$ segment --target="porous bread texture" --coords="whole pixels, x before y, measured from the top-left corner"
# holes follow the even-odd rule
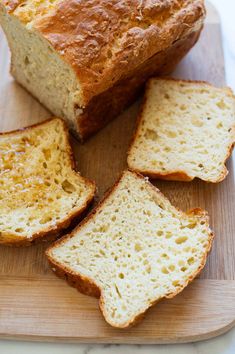
[[[169,50],[177,41],[185,40],[194,33],[200,33],[205,15],[205,8],[202,0],[184,0],[180,2],[173,0],[165,2],[157,0],[152,4],[138,0],[132,0],[128,2],[116,0],[50,0],[0,0],[0,21],[7,36],[12,55],[11,71],[16,80],[31,93],[54,114],[68,120],[69,126],[82,139],[93,132],[106,123],[105,118],[96,126],[88,116],[91,102],[91,108],[95,98],[108,91],[121,80],[142,75],[135,71],[146,61],[158,53]],[[189,42],[185,42],[186,51],[194,44],[198,36],[194,36]],[[114,113],[121,91],[116,90],[117,99],[112,102]],[[151,74],[161,71],[161,64],[156,59],[156,69]],[[102,116],[102,107],[97,104],[97,109]],[[137,90],[133,81],[133,90]],[[182,55],[186,53],[182,48]],[[163,60],[162,66],[166,65]]]
[[[8,42],[11,52],[11,72],[15,79],[52,112],[56,116],[65,118],[71,130],[77,130],[76,122],[74,115],[74,107],[81,98],[80,85],[74,72],[70,66],[59,57],[48,41],[34,31],[30,26],[23,25],[16,16],[9,16],[0,2],[0,21],[7,35]],[[76,107],[77,114],[83,110]],[[30,9],[33,11],[32,7],[27,11],[32,16]],[[16,8],[20,12],[24,7]]]
[[[235,141],[235,98],[231,89],[214,87],[206,82],[199,82],[154,78],[148,81],[144,101],[133,140],[128,153],[128,163],[129,167],[151,177],[164,179],[190,181],[196,177],[208,182],[220,182],[225,178],[228,172],[226,168],[225,163],[232,151]]]
[[[95,187],[93,183],[82,177],[75,171],[71,148],[69,142],[67,129],[64,122],[59,118],[53,119],[25,129],[7,133],[1,133],[0,139],[0,244],[17,245],[29,245],[33,240],[58,236],[62,229],[69,226],[70,222],[84,211],[93,198],[95,191]]]
[[[142,176],[130,171],[125,171],[120,179],[106,197],[90,216],[69,235],[60,240],[47,250],[47,256],[56,274],[65,278],[82,292],[86,294],[100,297],[100,307],[106,321],[114,327],[125,328],[135,323],[148,308],[164,297],[171,298],[181,291],[200,271],[204,267],[207,255],[211,247],[213,236],[208,223],[208,217],[205,211],[198,209],[185,213],[178,210],[152,185]]]

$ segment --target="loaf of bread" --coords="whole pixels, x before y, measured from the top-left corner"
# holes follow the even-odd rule
[[[1,134],[0,141],[0,244],[20,246],[29,245],[35,241],[53,239],[59,235],[63,229],[68,227],[72,220],[79,216],[87,207],[93,198],[95,191],[95,187],[93,183],[82,177],[75,171],[72,153],[68,138],[68,132],[64,122],[60,119],[56,118],[40,124],[20,130]]]
[[[133,324],[155,303],[163,298],[172,298],[184,289],[204,267],[208,253],[211,247],[213,235],[209,227],[207,213],[199,209],[195,209],[185,214],[178,210],[152,185],[142,176],[127,170],[99,206],[69,235],[59,240],[47,250],[47,255],[54,271],[57,275],[65,278],[73,286],[83,293],[94,296],[100,297],[100,307],[106,321],[114,327],[125,328]]]
[[[168,79],[150,79],[147,85],[145,97],[138,122],[136,131],[128,155],[128,163],[129,167],[150,177],[172,180],[190,181],[196,177],[208,182],[220,182],[225,178],[228,172],[226,168],[225,163],[232,151],[235,141],[235,97],[230,88],[218,88],[204,82],[196,82]]]
[[[120,0],[0,0],[0,22],[7,36],[12,55],[11,64],[11,72],[15,79],[52,112],[57,116],[67,119],[70,127],[82,140],[102,127],[134,100],[145,80],[154,74],[166,73],[172,70],[178,62],[195,43],[200,33],[205,15],[203,0],[155,0],[151,1],[135,0],[124,1]]]

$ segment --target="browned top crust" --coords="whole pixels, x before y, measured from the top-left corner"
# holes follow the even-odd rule
[[[82,106],[86,104],[92,97],[106,90],[119,80],[127,76],[139,65],[158,52],[166,49],[174,42],[188,34],[201,28],[205,15],[204,0],[62,0],[51,10],[45,15],[36,17],[32,22],[33,28],[39,31],[50,43],[55,50],[62,56],[64,60],[72,66],[76,73],[82,88]],[[3,0],[9,12],[13,11],[23,0]]]

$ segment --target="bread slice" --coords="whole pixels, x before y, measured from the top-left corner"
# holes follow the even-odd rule
[[[207,255],[211,247],[213,235],[209,227],[207,213],[199,208],[186,213],[177,210],[145,177],[130,171],[125,171],[121,178],[96,209],[69,235],[59,240],[47,250],[47,256],[56,274],[67,279],[69,283],[83,293],[94,296],[100,297],[100,307],[106,321],[114,327],[125,328],[135,323],[148,308],[164,297],[171,298],[183,290],[204,267]]]
[[[0,244],[15,245],[28,245],[36,239],[49,239],[57,237],[63,228],[68,227],[71,221],[85,210],[93,198],[95,191],[95,184],[82,177],[74,169],[74,163],[67,129],[64,122],[59,117],[21,130],[0,134]]]
[[[129,167],[150,177],[173,180],[191,181],[196,177],[208,182],[220,182],[225,178],[228,172],[226,168],[225,163],[232,151],[235,140],[235,98],[230,88],[216,88],[205,82],[198,82],[167,79],[159,79],[153,78],[148,82],[144,101],[137,127],[128,155],[128,163]]]

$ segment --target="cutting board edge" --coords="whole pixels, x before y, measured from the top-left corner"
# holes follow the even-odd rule
[[[142,345],[165,344],[169,344],[192,343],[200,341],[208,340],[219,336],[226,333],[235,327],[235,318],[232,321],[217,329],[212,331],[201,334],[184,337],[182,336],[178,338],[168,338],[156,339],[142,338],[141,340],[135,339],[108,337],[107,338],[87,337],[89,338],[79,337],[63,337],[59,336],[57,337],[53,336],[31,335],[9,335],[4,333],[0,333],[0,339],[6,340],[38,342],[52,343],[77,344],[125,344]]]
[[[157,331],[155,337],[148,329],[152,319],[151,317],[152,309],[148,312],[145,320],[147,324],[143,331],[144,334],[139,333],[138,328],[139,326],[124,330],[114,329],[108,325],[101,328],[101,335],[94,335],[81,333],[81,334],[70,335],[62,331],[59,327],[48,325],[46,318],[45,321],[45,333],[36,334],[29,330],[22,328],[25,332],[20,333],[19,326],[13,335],[7,331],[1,332],[1,324],[0,327],[0,339],[41,342],[81,343],[136,344],[170,344],[196,342],[216,337],[227,332],[235,326],[235,308],[231,303],[235,297],[235,280],[224,280],[196,279],[193,283],[188,286],[186,290],[176,297],[170,300],[164,300],[154,306],[155,312],[154,316],[156,316],[158,310],[160,317],[166,307],[170,307],[174,312],[174,306],[178,305],[173,303],[181,296],[186,297],[183,301],[187,301],[187,295],[190,298],[190,292],[195,292],[196,289],[209,296],[217,303],[216,309],[218,309],[214,314],[215,305],[207,309],[213,320],[205,322],[200,315],[195,317],[195,334],[188,334],[184,335],[175,333],[169,333],[164,336],[161,332],[157,338]],[[77,298],[77,293],[75,289],[65,286],[67,299],[73,299]],[[53,286],[60,287],[63,294],[63,286],[60,279],[55,278],[55,282]],[[38,319],[28,317],[26,310],[25,318],[28,318],[30,324],[34,327],[34,322]],[[221,295],[223,298],[223,312],[222,315],[219,309],[221,302]],[[21,318],[22,312],[18,313],[18,320]],[[13,330],[10,325],[9,327],[9,332]],[[205,308],[205,303],[200,306]],[[161,310],[161,304],[165,307]],[[60,322],[59,316],[56,321]],[[190,310],[186,306],[186,311]],[[38,304],[40,309],[41,304]],[[6,309],[6,304],[2,304],[4,305]],[[22,304],[20,300],[22,310]]]

